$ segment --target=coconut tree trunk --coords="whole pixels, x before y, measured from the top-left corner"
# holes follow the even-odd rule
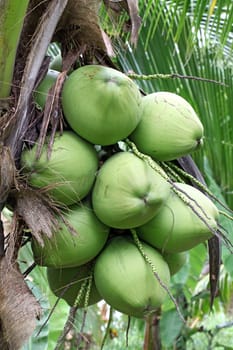
[[[160,309],[158,311],[150,315],[146,320],[144,341],[143,350],[161,350],[161,343],[159,331],[159,329]]]
[[[25,34],[22,24],[28,4],[28,1],[6,1],[0,0],[0,7],[1,11],[0,18],[0,40],[1,46],[0,63],[4,68],[0,74],[0,154],[0,210],[2,210],[8,198],[11,191],[20,191],[17,182],[17,165],[24,138],[30,121],[31,114],[31,100],[32,92],[54,30],[63,11],[67,1],[50,1],[47,10],[40,19],[39,25],[34,34],[34,40],[30,37],[20,37],[21,32]],[[0,220],[0,239],[1,243],[0,252],[0,348],[4,350],[19,350],[24,343],[32,333],[35,327],[36,319],[40,317],[41,308],[39,304],[25,282],[17,263],[17,257],[23,233],[22,221],[15,212],[10,234],[7,240],[7,249],[4,245],[4,232],[2,222]],[[17,51],[18,57],[17,65],[14,64]],[[27,41],[27,50],[24,46]],[[7,103],[4,102],[7,97]]]

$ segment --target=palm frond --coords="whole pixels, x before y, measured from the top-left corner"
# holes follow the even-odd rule
[[[185,49],[186,57],[189,57],[195,45],[198,43],[200,34],[205,37],[205,44],[214,45],[216,49],[216,55],[221,58],[223,54],[229,54],[233,48],[233,35],[232,31],[233,27],[233,6],[231,1],[221,0],[216,1],[202,0],[192,0],[178,1],[174,0],[164,1],[159,1],[147,0],[146,5],[144,1],[139,0],[140,9],[143,23],[144,26],[147,26],[147,36],[145,42],[145,48],[156,30],[160,19],[164,24],[164,28],[166,31],[166,36],[171,36],[174,42],[178,43],[183,33],[184,33],[187,22],[189,22],[189,30],[186,34]],[[150,24],[148,27],[148,21]]]
[[[146,18],[140,32],[138,47],[134,50],[128,45],[127,53],[119,44],[118,49],[119,61],[124,71],[133,71],[139,74],[154,74],[158,73],[169,74],[177,73],[186,76],[194,76],[217,81],[213,83],[205,81],[185,79],[156,79],[148,81],[136,81],[146,93],[163,90],[174,92],[182,96],[192,104],[200,117],[205,129],[205,144],[202,150],[193,155],[199,166],[203,169],[203,155],[205,154],[208,158],[216,180],[220,186],[230,206],[233,207],[233,180],[232,176],[233,170],[232,154],[233,150],[233,129],[232,125],[233,115],[233,91],[232,72],[233,62],[231,53],[232,47],[231,33],[233,6],[226,1],[219,1],[211,17],[209,17],[209,1],[182,2],[184,7],[182,11],[180,2],[167,1],[165,10],[161,10],[161,6],[165,7],[164,2],[156,2],[159,12],[158,16],[150,14]],[[215,29],[218,28],[218,34],[214,36]],[[181,19],[181,12],[185,19]],[[187,9],[192,12],[188,15]],[[171,4],[171,9],[168,4]]]

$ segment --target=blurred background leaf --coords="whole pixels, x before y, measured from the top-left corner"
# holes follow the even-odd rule
[[[46,268],[38,266],[36,266],[29,275],[27,279],[31,289],[33,293],[40,302],[43,312],[42,318],[37,322],[37,326],[35,331],[29,342],[22,350],[53,350],[55,347],[59,336],[62,331],[68,314],[69,308],[67,304],[62,300],[60,300],[53,313],[48,323],[44,324],[47,319],[51,310],[57,299],[53,294],[50,289],[48,285],[46,274]],[[19,261],[22,273],[28,269],[33,262],[33,258],[31,249],[30,244],[26,244],[20,251]],[[38,336],[39,330],[40,332]]]

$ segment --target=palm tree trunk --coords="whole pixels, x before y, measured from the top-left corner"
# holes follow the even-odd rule
[[[161,344],[159,330],[160,310],[159,310],[154,313],[148,316],[146,320],[145,334],[144,339],[144,343],[143,350],[161,350]]]

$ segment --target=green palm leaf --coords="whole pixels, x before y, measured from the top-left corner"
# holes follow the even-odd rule
[[[201,169],[204,170],[203,159],[204,154],[208,157],[214,176],[230,206],[233,207],[233,199],[232,195],[233,181],[232,175],[233,171],[232,153],[233,149],[233,132],[232,128],[233,110],[233,94],[232,71],[233,61],[231,53],[233,44],[232,40],[233,6],[230,1],[218,1],[218,6],[212,8],[211,17],[209,15],[211,7],[209,1],[158,1],[148,1],[148,6],[145,14],[141,8],[143,22],[137,47],[134,51],[126,40],[128,51],[122,50],[122,45],[118,45],[118,55],[119,61],[124,71],[133,71],[139,74],[154,74],[158,73],[169,74],[177,73],[186,76],[194,76],[217,81],[213,83],[196,79],[155,79],[148,81],[136,81],[147,94],[153,91],[166,90],[180,94],[193,105],[203,123],[205,130],[205,144],[202,150],[193,155]]]

